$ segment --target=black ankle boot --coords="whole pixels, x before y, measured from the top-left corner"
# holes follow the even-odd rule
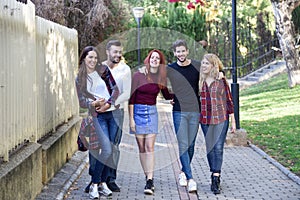
[[[214,191],[213,178],[213,172],[211,175],[211,191]]]
[[[220,176],[213,176],[212,174],[211,178],[211,182],[212,180],[211,185],[211,191],[215,194],[220,194]]]

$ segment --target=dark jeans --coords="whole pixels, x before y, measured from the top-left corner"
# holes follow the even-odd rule
[[[113,151],[113,145],[112,138],[115,138],[117,141],[117,136],[119,133],[119,117],[120,113],[119,109],[114,111],[110,111],[98,114],[97,119],[99,126],[95,128],[100,130],[96,132],[101,133],[99,137],[101,147],[100,156],[99,154],[99,150],[89,150],[89,162],[90,166],[89,169],[89,173],[92,177],[92,182],[94,183],[105,182],[110,172],[106,169],[112,167],[113,167],[110,161]],[[118,143],[121,141],[118,139]]]
[[[93,117],[94,124],[99,141],[101,149],[101,151],[99,150],[94,150],[90,149],[89,152],[92,156],[97,162],[90,160],[90,164],[92,171],[93,169],[92,177],[92,181],[93,183],[97,183],[101,182],[101,177],[103,173],[104,167],[107,162],[107,161],[112,153],[112,149],[109,140],[108,135],[109,131],[114,130],[112,123],[111,125],[112,117],[110,120],[111,112],[107,112],[105,113],[99,114],[98,117]],[[99,119],[99,115],[101,119],[100,121]]]
[[[224,145],[229,125],[229,121],[227,120],[219,124],[213,124],[209,125],[205,124],[201,124],[201,126],[205,139],[206,145],[207,157],[210,169],[211,172],[216,173],[220,173],[223,161],[223,153]]]

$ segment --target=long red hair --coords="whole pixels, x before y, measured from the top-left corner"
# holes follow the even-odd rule
[[[156,52],[157,53],[159,54],[160,59],[160,63],[158,71],[158,84],[161,89],[167,86],[167,78],[166,65],[166,61],[164,56],[162,52],[156,49],[154,49],[150,51],[147,56],[144,60],[144,63],[146,67],[147,71],[150,72],[150,60],[152,53]],[[150,78],[148,72],[147,76],[147,78]]]

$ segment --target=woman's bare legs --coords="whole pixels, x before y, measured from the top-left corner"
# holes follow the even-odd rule
[[[141,135],[136,135],[136,139],[139,149],[139,155],[141,164],[147,179],[153,179],[153,174],[155,162],[154,153],[154,147],[156,138],[156,134],[145,134]]]

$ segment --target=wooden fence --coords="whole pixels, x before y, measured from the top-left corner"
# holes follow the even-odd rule
[[[50,133],[55,131],[56,127],[66,122],[73,116],[78,115],[78,102],[74,82],[77,68],[78,58],[78,50],[77,31],[57,24],[39,17],[35,15],[35,5],[30,0],[25,4],[16,1],[8,0],[1,0],[0,3],[0,75],[0,108],[1,112],[0,117],[0,135],[2,139],[0,141],[0,159],[8,162],[10,153],[17,149],[29,141],[36,142]]]

